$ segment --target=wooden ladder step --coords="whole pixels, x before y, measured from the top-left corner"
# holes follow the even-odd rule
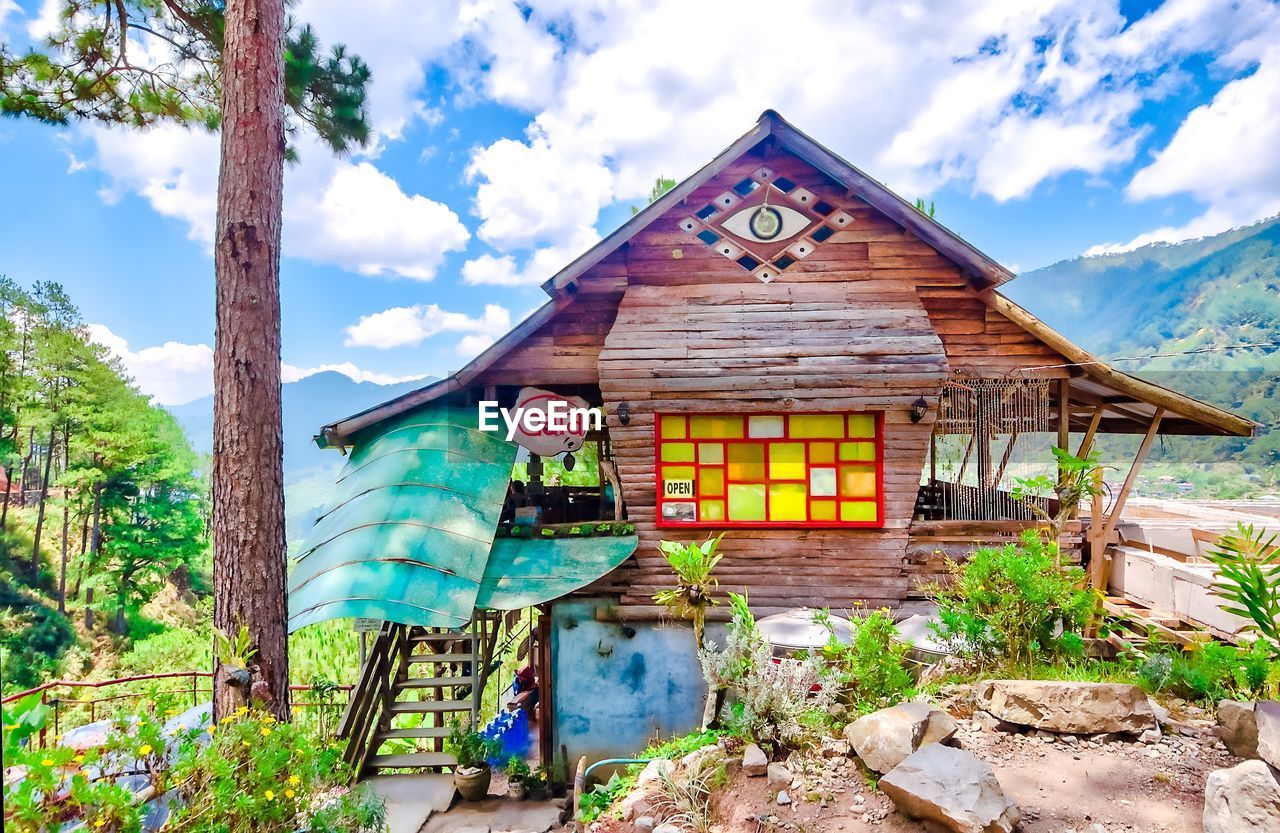
[[[411,654],[408,659],[409,664],[433,662],[436,663],[468,663],[476,661],[474,655],[469,653],[465,654],[449,654],[428,653],[424,654]]]
[[[376,737],[378,741],[389,739],[402,739],[445,738],[449,737],[452,731],[452,727],[444,726],[422,726],[411,728],[395,728],[377,733]]]
[[[450,687],[469,686],[475,683],[474,677],[468,676],[439,676],[441,677],[410,678],[397,681],[395,685],[396,689],[421,689]]]
[[[446,712],[470,712],[472,707],[471,701],[465,700],[431,700],[418,702],[406,701],[398,701],[391,703],[390,712],[396,714],[435,713]]]
[[[471,641],[472,634],[464,632],[459,633],[453,632],[447,633],[438,633],[416,634],[409,637],[409,641],[413,643],[436,642],[444,642]]]
[[[389,768],[446,767],[456,766],[457,762],[455,757],[451,754],[445,753],[435,753],[419,752],[411,753],[373,756],[369,762],[369,766],[376,769]]]

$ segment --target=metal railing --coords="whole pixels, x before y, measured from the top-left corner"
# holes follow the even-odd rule
[[[0,703],[7,704],[39,694],[41,703],[52,709],[52,733],[57,736],[78,727],[92,723],[116,711],[111,704],[170,696],[178,697],[184,703],[189,695],[191,707],[198,706],[202,699],[212,699],[212,673],[193,670],[132,676],[98,681],[52,680],[34,688],[2,697]],[[329,713],[347,708],[352,685],[337,685],[333,690],[348,695],[332,702],[294,698],[298,693],[314,693],[313,685],[289,685],[290,709],[313,709],[321,735],[328,735],[332,721]],[[104,688],[132,684],[162,682],[170,680],[189,680],[189,684],[180,687],[119,692],[97,697],[77,696],[84,691],[95,692]],[[38,735],[40,746],[45,745],[50,726],[46,725]]]

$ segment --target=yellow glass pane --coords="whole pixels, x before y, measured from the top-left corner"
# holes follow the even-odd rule
[[[789,417],[791,438],[843,438],[845,434],[844,417],[838,414],[812,414],[808,415],[794,415]]]
[[[840,521],[845,522],[876,522],[877,507],[875,503],[870,501],[858,501],[856,502],[842,502],[840,506]]]
[[[769,486],[769,520],[776,522],[783,521],[806,521],[807,495],[804,484],[774,484]]]
[[[692,466],[675,466],[667,465],[662,468],[664,480],[694,480],[696,477],[696,469]]]
[[[875,416],[868,414],[857,414],[848,416],[848,437],[865,438],[871,438],[875,436]]]
[[[761,481],[765,479],[764,451],[764,443],[738,443],[728,446],[728,476],[730,480],[747,481]]]
[[[663,439],[682,439],[686,438],[686,418],[682,416],[662,416],[660,426]]]
[[[874,466],[860,465],[842,465],[840,469],[840,496],[847,498],[872,498],[876,496],[876,475]]]
[[[696,439],[734,439],[743,437],[744,427],[743,416],[695,416],[689,418],[689,437]]]
[[[724,446],[718,443],[698,443],[698,462],[704,465],[722,465],[724,462]]]
[[[769,479],[798,480],[803,480],[805,476],[805,449],[803,443],[773,443],[768,446],[769,466]]]
[[[840,461],[875,461],[875,446],[874,442],[844,442],[840,444]]]
[[[693,443],[683,442],[663,442],[661,450],[661,460],[664,462],[694,462],[695,447]]]
[[[724,470],[719,468],[705,468],[701,469],[698,496],[720,496],[724,494]]]
[[[784,417],[774,415],[765,415],[763,416],[750,416],[748,423],[748,438],[780,438],[784,436]]]
[[[699,521],[704,522],[723,521],[725,518],[725,505],[723,500],[705,500],[699,502]]]
[[[813,521],[835,521],[837,518],[837,513],[836,502],[831,500],[813,500],[810,505],[810,516]]]
[[[809,473],[810,493],[815,497],[834,497],[837,493],[837,473],[835,468],[812,468]]]
[[[728,520],[742,522],[765,521],[765,486],[761,484],[730,484],[728,488]]]
[[[821,443],[811,443],[809,446],[809,459],[811,464],[835,463],[835,443],[823,442]]]

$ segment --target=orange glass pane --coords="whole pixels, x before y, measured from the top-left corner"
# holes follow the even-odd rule
[[[813,500],[810,505],[810,516],[813,521],[835,521],[837,518],[837,511],[836,502],[832,500]]]
[[[686,428],[686,418],[682,416],[662,416],[660,424],[662,439],[683,439],[687,437]]]
[[[738,443],[728,446],[728,476],[729,480],[748,481],[761,481],[765,480],[764,443]]]
[[[744,437],[744,419],[740,416],[723,415],[725,416],[695,416],[689,418],[689,436],[694,439],[735,439]]]
[[[835,444],[830,442],[816,442],[809,445],[809,460],[811,464],[827,464],[835,462]]]
[[[873,522],[877,520],[877,507],[875,503],[870,501],[858,501],[854,502],[842,502],[840,506],[840,521],[845,522]]]
[[[664,462],[677,462],[681,463],[694,461],[695,447],[693,443],[683,442],[663,442],[661,449],[661,460]]]
[[[876,474],[874,466],[860,465],[841,465],[840,470],[840,496],[847,498],[874,498],[876,494]]]

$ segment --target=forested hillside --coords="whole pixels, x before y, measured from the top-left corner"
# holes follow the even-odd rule
[[[1234,473],[1203,495],[1225,497],[1276,490],[1280,466],[1280,332],[1280,216],[1208,238],[1169,245],[1155,245],[1120,254],[1078,258],[1022,275],[1008,286],[1008,294],[1071,339],[1099,355],[1113,359],[1120,368],[1251,417],[1265,426],[1263,435],[1253,440],[1179,438],[1163,442],[1152,455],[1153,464],[1185,470],[1213,463]]]
[[[198,459],[174,419],[140,393],[104,349],[88,340],[79,311],[57,283],[37,283],[28,290],[6,278],[0,278],[0,557],[0,637],[6,690],[25,687],[53,668],[78,637],[69,617],[91,605],[102,624],[116,634],[128,633],[130,615],[151,600],[172,576],[199,593],[207,584],[209,557],[206,533],[207,489]]]

